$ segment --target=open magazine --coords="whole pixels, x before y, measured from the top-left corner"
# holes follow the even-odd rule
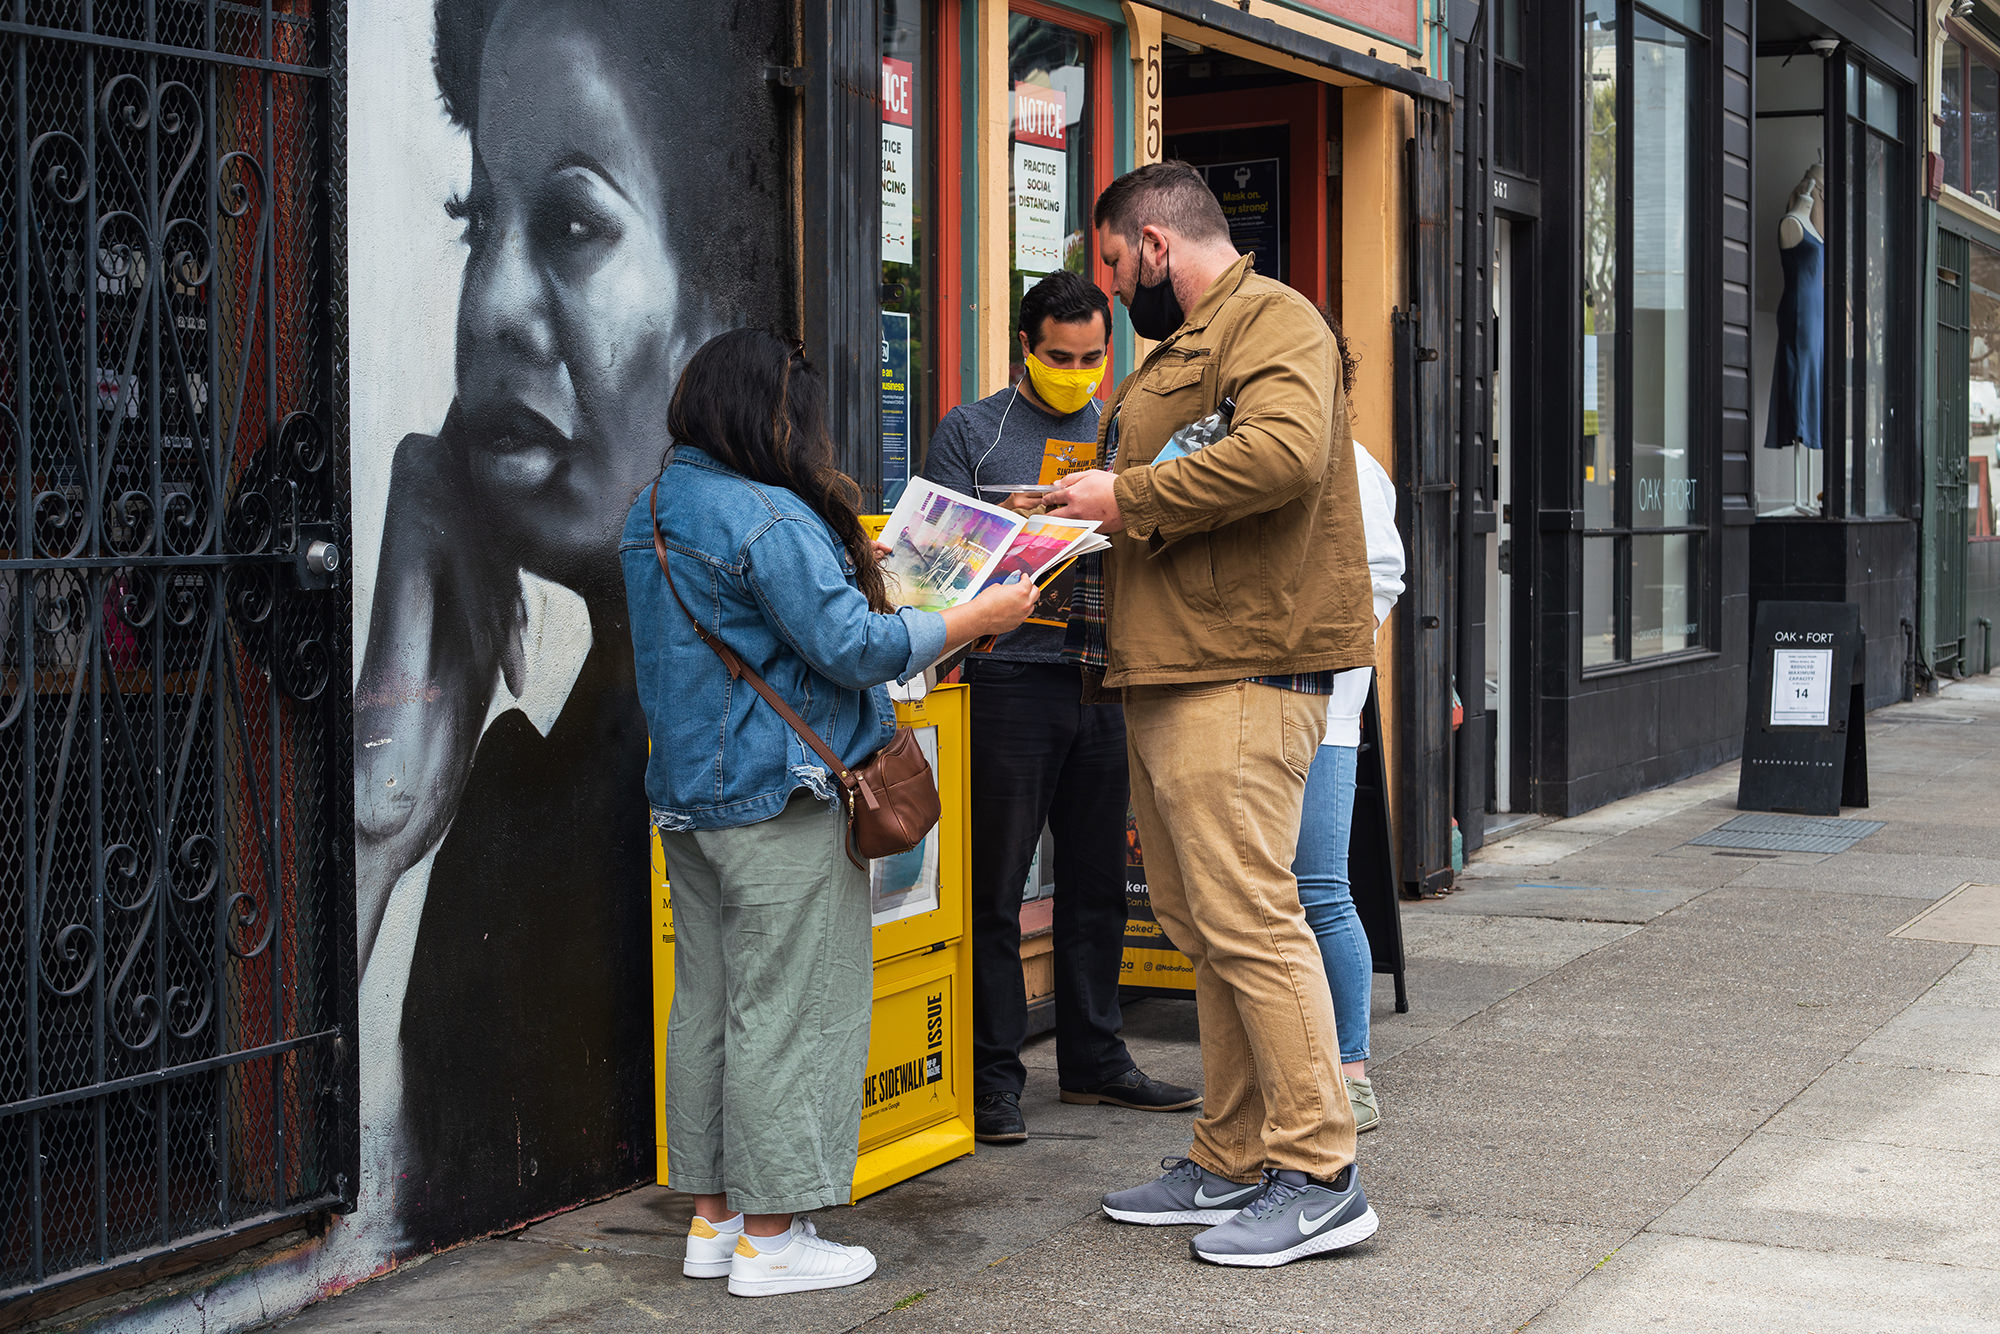
[[[937,611],[969,601],[983,588],[1016,573],[1043,584],[1079,555],[1108,548],[1111,543],[1097,532],[1097,522],[1015,513],[920,478],[911,479],[884,526],[880,540],[891,549],[881,566],[889,599],[896,605]]]

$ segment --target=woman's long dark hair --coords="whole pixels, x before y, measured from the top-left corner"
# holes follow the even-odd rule
[[[694,445],[751,480],[793,491],[826,523],[855,564],[857,585],[877,611],[890,608],[874,547],[858,518],[861,488],[835,466],[833,445],[826,426],[825,384],[795,343],[763,329],[739,328],[714,337],[697,350],[682,373],[669,407],[668,426],[673,441]]]

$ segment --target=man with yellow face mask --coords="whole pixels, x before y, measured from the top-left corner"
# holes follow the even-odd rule
[[[1116,703],[1083,704],[1081,669],[1062,660],[1071,576],[1056,582],[1027,622],[969,660],[973,971],[973,1067],[976,1138],[992,1144],[1026,1139],[1021,1103],[1026,1073],[1018,1053],[1029,1028],[1020,951],[1020,917],[1027,872],[1046,822],[1054,839],[1054,971],[1059,1095],[1063,1101],[1163,1111],[1190,1109],[1200,1102],[1195,1090],[1154,1080],[1136,1068],[1121,1039],[1118,993],[1126,915],[1127,760],[1122,708]],[[1039,495],[1006,495],[981,488],[1053,483],[1069,472],[1095,466],[1100,391],[1106,382],[1111,309],[1106,294],[1077,274],[1058,270],[1024,293],[1017,324],[1025,371],[1016,385],[947,413],[932,439],[921,474],[936,483],[1029,513],[1042,508]]]

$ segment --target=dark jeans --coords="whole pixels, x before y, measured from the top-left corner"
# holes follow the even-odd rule
[[[1082,705],[1080,670],[1070,665],[976,661],[969,665],[973,969],[974,1093],[1023,1090],[1026,1072],[1018,1054],[1027,1034],[1027,1008],[1019,951],[1022,892],[1044,821],[1051,827],[1055,848],[1054,962],[1058,1079],[1064,1089],[1094,1088],[1134,1066],[1118,1033],[1122,1023],[1118,994],[1126,917],[1125,867],[1128,790],[1123,710],[1117,704]]]

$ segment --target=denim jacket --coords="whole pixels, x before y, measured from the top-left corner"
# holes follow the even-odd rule
[[[643,488],[628,515],[620,550],[631,621],[637,685],[652,741],[645,782],[655,824],[667,831],[740,827],[774,817],[799,787],[831,800],[837,787],[821,760],[747,681],[731,681],[719,657],[698,639],[659,571],[650,529],[649,507],[654,486],[660,486],[660,522],[678,591],[693,613],[789,703],[847,765],[860,764],[891,738],[896,722],[885,682],[915,675],[940,656],[946,639],[942,615],[909,609],[893,614],[873,613],[853,581],[854,565],[825,523],[793,492],[751,481],[695,447],[678,445],[661,481]]]

